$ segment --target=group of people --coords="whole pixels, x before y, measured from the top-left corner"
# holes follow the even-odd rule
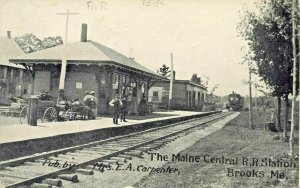
[[[120,99],[118,94],[116,94],[114,98],[109,103],[110,106],[113,107],[113,122],[114,124],[118,124],[119,115],[120,117],[120,121],[127,122],[126,120],[126,116],[128,112],[127,105],[128,107],[127,100],[127,96],[125,96],[121,99]],[[87,91],[86,90],[84,100],[83,98],[84,105],[88,107],[88,118],[91,119],[95,119],[97,114],[97,105],[98,101],[96,97],[95,96],[95,92],[93,91]]]
[[[120,121],[127,122],[126,120],[126,116],[128,112],[128,105],[127,96],[122,97],[121,99],[117,93],[112,100],[109,103],[110,106],[113,107],[113,122],[114,124],[118,124],[118,120],[120,115]],[[96,119],[97,113],[97,107],[98,101],[96,97],[95,96],[95,91],[86,91],[83,100],[83,105],[86,107],[88,119]],[[63,90],[59,90],[59,96],[57,101],[58,105],[62,106],[62,110],[66,108],[67,102],[67,98],[66,98]],[[43,92],[40,97],[40,100],[52,100],[52,98],[48,93],[47,91],[43,91]],[[72,102],[78,102],[78,98],[77,98]]]
[[[121,115],[120,120],[124,122],[128,122],[126,120],[126,116],[128,112],[127,105],[128,107],[127,100],[127,96],[125,96],[121,99],[120,99],[118,94],[116,94],[114,98],[109,103],[110,106],[113,107],[113,122],[114,124],[118,124],[118,120],[120,115]],[[88,107],[89,109],[88,118],[91,119],[95,119],[97,114],[97,105],[98,101],[96,97],[95,96],[95,92],[93,91],[86,91],[84,99],[83,98],[84,105]]]

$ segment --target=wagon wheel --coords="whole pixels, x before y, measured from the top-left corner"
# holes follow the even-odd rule
[[[53,122],[57,121],[58,117],[57,111],[54,107],[50,107],[46,109],[43,115],[42,120],[43,123],[48,122]]]
[[[88,119],[88,110],[83,107],[79,110],[79,112],[81,120],[85,120]]]
[[[73,113],[72,109],[68,109],[65,113],[64,117],[65,115],[65,117],[68,121],[73,120],[74,120],[74,111]]]
[[[24,108],[23,106],[20,112],[20,117],[19,115],[20,119],[20,123],[22,124],[24,124],[28,123],[28,106],[24,106]]]

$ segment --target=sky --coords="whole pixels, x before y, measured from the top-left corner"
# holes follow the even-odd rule
[[[174,59],[174,68],[176,72],[176,79],[190,79],[194,72],[203,78],[208,77],[208,92],[214,85],[219,84],[219,88],[214,93],[218,95],[227,95],[234,91],[243,95],[248,94],[248,86],[243,83],[248,77],[247,65],[241,65],[243,53],[241,49],[245,43],[238,35],[236,28],[241,18],[238,11],[243,11],[243,7],[253,8],[254,0],[127,0],[49,0],[45,1],[35,0],[0,0],[0,36],[5,36],[7,31],[11,31],[13,37],[20,36],[31,32],[41,39],[50,36],[60,36],[65,39],[66,17],[56,13],[68,11],[80,14],[69,16],[68,42],[75,42],[80,40],[81,23],[88,23],[88,39],[101,43],[127,56],[134,57],[137,62],[155,71],[164,64],[170,65],[170,54],[173,53]]]

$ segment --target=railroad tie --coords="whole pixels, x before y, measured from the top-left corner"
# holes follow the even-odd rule
[[[83,151],[89,152],[93,152],[97,153],[97,155],[101,156],[102,155],[106,155],[111,154],[111,151],[106,151],[108,152],[103,151],[99,151],[99,149],[92,149],[88,148],[90,149],[86,149]]]
[[[74,163],[81,163],[79,162],[84,161],[91,158],[89,157],[81,156],[80,154],[70,153],[69,153],[64,156],[60,156],[59,160],[62,161],[62,159],[64,160],[68,160]]]
[[[123,140],[119,143],[124,144],[130,144],[135,143],[142,142],[145,140],[143,139],[138,139],[140,140],[134,139],[131,139],[127,140]],[[152,138],[152,137],[151,136],[151,138]]]
[[[95,165],[89,165],[84,168],[91,169],[95,169]]]
[[[120,146],[111,147],[109,146],[104,146],[104,148],[103,146],[101,150],[108,150],[117,151],[122,150],[128,148],[125,146],[121,147],[123,146],[120,147]]]
[[[62,181],[59,179],[47,179],[43,181],[43,184],[47,184],[52,186],[61,187],[62,185]]]
[[[60,174],[62,175],[58,175],[58,178],[65,180],[67,180],[75,183],[79,182],[78,176],[75,174]]]
[[[112,160],[116,160],[122,162],[127,163],[127,162],[126,158],[118,157],[111,157]]]
[[[116,164],[117,162],[117,160],[113,160],[105,159],[107,160],[102,160],[102,162],[110,164]]]
[[[96,156],[94,155],[98,156],[102,156],[101,155],[103,156],[106,155],[100,152],[94,151],[85,150],[81,150],[83,151],[78,151],[79,153],[84,155],[87,156]]]
[[[155,142],[154,144],[158,146],[163,146],[167,144],[166,142]]]
[[[112,160],[102,160],[104,161],[100,161],[104,164],[111,165],[111,164],[114,165],[122,165],[126,164],[122,161]]]
[[[144,152],[138,149],[133,149],[128,151],[128,152],[132,153],[136,153],[140,155],[144,154],[142,153]]]
[[[43,159],[38,159],[33,162],[41,163],[44,163],[46,159],[42,158]]]
[[[104,148],[104,146],[94,146],[96,147],[91,147],[91,149],[96,149],[101,151],[105,151],[103,152],[108,151],[116,151],[114,152],[118,151],[120,151],[112,148]]]
[[[81,152],[77,152],[75,153],[68,153],[65,155],[59,155],[59,157],[66,159],[70,159],[70,158],[74,160],[78,160],[78,158],[83,159],[89,159],[91,158],[91,154],[86,154]]]
[[[53,160],[63,161],[63,158],[65,157],[60,156],[62,157],[57,157],[51,156],[46,159]]]
[[[124,152],[124,154],[133,156],[138,158],[142,158],[142,152],[140,151],[135,152],[131,151],[127,151],[129,152]]]
[[[132,160],[132,156],[128,155],[119,154],[118,157],[120,157],[130,160]]]
[[[40,163],[34,162],[24,162],[25,165],[34,166],[35,166],[39,165],[40,167]]]
[[[93,175],[94,174],[93,170],[85,169],[76,169],[76,173],[77,172],[81,174],[88,175]]]
[[[48,184],[34,183],[29,187],[34,188],[52,188],[52,186]]]
[[[122,147],[120,148],[129,147],[133,145],[129,143],[130,144],[126,143],[117,143],[115,144],[114,143],[105,145],[106,146],[115,148]]]
[[[140,149],[144,151],[144,150],[148,150],[152,148],[153,147],[147,146],[144,146],[137,148]]]

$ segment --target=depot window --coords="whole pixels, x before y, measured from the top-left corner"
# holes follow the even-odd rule
[[[158,97],[158,91],[153,91],[153,95],[154,97]]]

